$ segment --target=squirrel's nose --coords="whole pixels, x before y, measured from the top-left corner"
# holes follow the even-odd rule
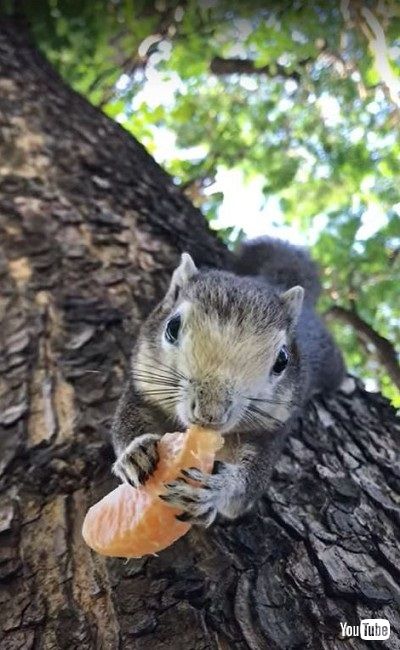
[[[205,426],[217,427],[225,425],[229,418],[230,402],[226,407],[219,405],[216,407],[202,405],[197,399],[193,398],[190,403],[189,416],[190,423]]]

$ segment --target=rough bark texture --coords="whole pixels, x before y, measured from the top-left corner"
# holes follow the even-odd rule
[[[137,142],[65,87],[11,25],[0,27],[0,122],[1,366],[0,389],[1,450],[0,465],[0,648],[5,649],[167,649],[360,648],[365,644],[358,638],[342,642],[339,622],[358,623],[360,618],[387,617],[393,626],[390,641],[374,644],[380,648],[400,648],[399,490],[398,433],[393,410],[381,396],[368,394],[351,380],[336,397],[313,402],[286,449],[269,491],[255,513],[237,524],[217,525],[205,532],[193,530],[183,539],[157,557],[134,561],[106,560],[90,552],[79,534],[87,507],[114,485],[108,474],[112,456],[107,437],[112,412],[119,392],[131,339],[144,315],[164,288],[179,251],[188,249],[199,263],[229,265],[229,255],[208,230],[199,212],[195,211]]]

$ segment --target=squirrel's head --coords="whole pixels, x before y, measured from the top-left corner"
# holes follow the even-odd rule
[[[293,335],[303,300],[303,289],[297,286],[279,294],[255,278],[242,278],[226,272],[212,270],[199,272],[190,256],[184,252],[178,268],[174,271],[169,289],[164,299],[152,313],[142,328],[132,369],[134,382],[149,400],[186,426],[193,423],[214,428],[222,432],[254,429],[269,430],[286,421],[293,409],[299,377],[299,361]]]

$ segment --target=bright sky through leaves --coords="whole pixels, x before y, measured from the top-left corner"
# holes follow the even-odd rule
[[[349,367],[400,405],[398,365],[395,350],[400,347],[400,271],[400,139],[400,3],[394,0],[305,1],[259,2],[253,0],[206,2],[156,2],[154,6],[145,0],[98,0],[92,3],[73,3],[69,0],[47,0],[29,4],[32,27],[39,45],[69,83],[133,134],[168,171],[230,246],[243,235],[273,234],[309,245],[323,272],[324,293],[320,305],[345,352]]]

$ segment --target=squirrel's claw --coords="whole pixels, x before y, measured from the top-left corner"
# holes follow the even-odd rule
[[[184,479],[190,479],[202,484],[203,488],[208,488],[209,478],[209,474],[204,473],[196,468],[192,467],[192,468],[181,470],[181,474],[186,478]]]
[[[243,472],[239,466],[227,463],[219,462],[214,465],[213,474],[204,474],[196,468],[191,468],[180,471],[183,477],[169,483],[165,484],[166,492],[159,497],[169,505],[182,511],[176,518],[181,521],[187,521],[194,524],[205,526],[212,524],[218,513],[231,520],[246,509],[245,490],[246,486],[243,476]]]
[[[217,514],[217,509],[212,496],[211,490],[206,487],[194,487],[183,480],[183,478],[164,485],[167,489],[166,493],[159,495],[162,500],[172,507],[184,511],[176,516],[177,520],[205,526],[209,526],[214,520]]]
[[[191,467],[187,469],[181,470],[181,474],[186,478],[193,480],[202,484],[203,487],[210,487],[210,485],[219,483],[217,482],[219,481],[214,479],[215,475],[219,475],[226,472],[227,466],[225,462],[219,461],[215,461],[213,466],[211,476],[209,473],[205,473],[195,467]]]
[[[222,484],[216,475],[206,474],[194,467],[180,471],[183,477],[169,483],[165,484],[166,492],[159,497],[172,507],[184,511],[175,517],[179,520],[207,527],[212,524],[216,517],[223,499],[221,492]],[[199,485],[193,485],[186,480],[195,481]]]
[[[114,474],[124,482],[129,482],[133,487],[137,487],[145,482],[154,470],[158,462],[158,455],[157,444],[160,437],[156,434],[145,434],[133,440],[115,462],[112,469]]]
[[[180,521],[203,526],[206,527],[210,526],[213,522],[215,518],[217,513],[215,509],[210,509],[203,514],[195,517],[191,516],[190,513],[186,512],[176,516],[175,518]]]

